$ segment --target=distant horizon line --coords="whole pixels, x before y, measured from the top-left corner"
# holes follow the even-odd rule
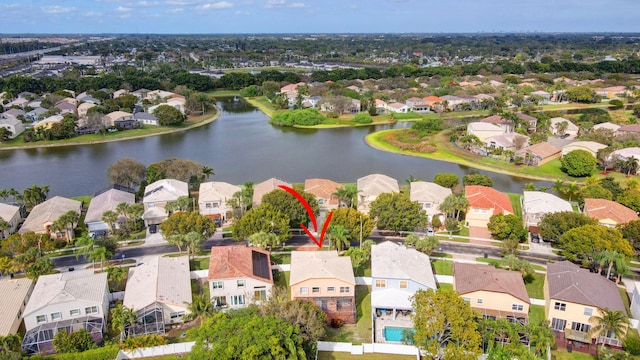
[[[509,35],[513,34],[522,35],[600,35],[640,35],[640,31],[488,31],[466,32],[451,32],[307,32],[270,32],[259,33],[255,32],[237,33],[229,33],[179,32],[173,33],[131,32],[111,33],[105,32],[99,33],[83,32],[63,32],[41,33],[18,32],[12,33],[0,33],[0,36],[42,36],[65,35],[74,35],[78,36],[83,35],[107,35],[111,36],[116,35],[212,35],[216,36],[227,35],[248,35],[252,36],[263,35],[294,35],[301,36],[305,35],[310,36],[343,35]]]

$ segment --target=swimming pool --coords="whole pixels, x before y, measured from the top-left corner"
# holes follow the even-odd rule
[[[394,342],[402,342],[403,340],[403,334],[405,330],[410,330],[408,331],[414,332],[415,330],[410,328],[398,327],[394,327],[388,326],[390,327],[384,327],[383,332],[384,339],[387,341]]]

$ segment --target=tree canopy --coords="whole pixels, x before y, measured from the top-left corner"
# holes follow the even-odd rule
[[[375,224],[373,219],[355,209],[348,207],[343,207],[332,210],[332,214],[331,225],[340,225],[348,231],[351,239],[360,239],[362,229],[362,238],[365,239],[370,236]]]
[[[493,237],[499,240],[503,240],[508,239],[521,241],[524,240],[527,235],[527,231],[524,227],[521,219],[517,216],[513,214],[503,215],[502,213],[491,216],[488,226],[489,231],[493,234]]]
[[[563,251],[564,256],[570,261],[586,260],[592,257],[594,253],[606,250],[612,251],[616,251],[627,256],[633,256],[633,250],[629,241],[623,238],[621,233],[618,229],[605,227],[600,225],[584,225],[567,231],[559,238],[558,245]]]
[[[458,175],[450,173],[439,173],[434,176],[434,183],[447,188],[452,189],[461,182],[459,178]]]
[[[374,218],[377,218],[377,228],[383,230],[408,231],[413,231],[418,227],[427,224],[427,217],[425,212],[417,202],[410,200],[409,196],[401,193],[381,193],[371,204],[369,215]]]
[[[174,107],[169,105],[160,105],[155,109],[153,113],[158,119],[159,124],[163,126],[176,125],[183,123],[188,117]]]
[[[280,189],[276,189],[266,194],[262,198],[262,204],[269,204],[281,212],[289,217],[289,226],[292,228],[299,228],[301,223],[307,226],[311,220],[311,218],[303,204],[293,195],[286,191]],[[319,213],[319,207],[314,195],[303,191],[298,193],[307,201],[316,217]]]
[[[580,213],[572,212],[566,211],[568,212],[561,212],[546,214],[539,223],[539,233],[544,239],[552,241],[558,241],[559,238],[569,230],[585,225],[597,225],[598,221]]]
[[[592,154],[585,150],[573,150],[561,158],[562,170],[570,176],[579,177],[591,176],[595,170],[595,166],[597,162],[596,158]]]
[[[146,167],[145,165],[130,158],[122,158],[115,161],[107,170],[107,176],[110,183],[125,186],[133,189],[140,185],[146,176]]]
[[[179,211],[169,216],[165,221],[160,224],[160,228],[162,235],[168,242],[177,245],[181,252],[183,245],[186,249],[188,255],[200,247],[201,243],[212,235],[215,230],[215,223],[206,216],[200,214],[196,211],[188,212]]]
[[[281,242],[284,242],[291,237],[290,232],[289,217],[270,204],[262,204],[259,206],[251,209],[233,225],[233,236],[236,241],[241,241],[247,239],[252,235],[261,232],[268,233],[272,232],[277,235]]]

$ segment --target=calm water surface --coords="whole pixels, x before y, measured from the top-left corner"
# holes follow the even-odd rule
[[[211,124],[187,131],[139,139],[92,145],[5,151],[0,151],[0,188],[14,188],[20,190],[33,184],[50,185],[50,195],[72,196],[92,194],[108,185],[106,174],[107,168],[119,158],[130,157],[147,165],[171,157],[191,159],[214,168],[215,175],[212,180],[241,184],[246,181],[260,182],[273,176],[291,182],[302,182],[307,178],[327,178],[340,182],[355,182],[357,178],[373,173],[382,173],[395,178],[402,184],[410,175],[429,181],[439,172],[455,173],[461,176],[472,171],[488,174],[494,179],[496,189],[509,192],[519,192],[530,180],[475,170],[455,164],[394,154],[376,150],[365,144],[364,137],[370,133],[390,126],[378,126],[319,130],[280,128],[268,124],[268,117],[242,100],[235,102],[230,98],[222,98],[218,104],[223,111],[219,119]],[[535,182],[539,185],[549,186],[548,182]],[[394,126],[408,126],[400,123]]]

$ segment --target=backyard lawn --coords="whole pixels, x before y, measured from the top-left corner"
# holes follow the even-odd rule
[[[538,305],[532,305],[530,306],[529,319],[529,323],[534,324],[538,324],[545,319],[545,317],[544,306]]]
[[[360,285],[356,287],[356,325],[345,325],[339,329],[328,328],[326,337],[322,341],[343,342],[348,342],[356,344],[367,343],[371,343],[372,339],[372,323],[371,300],[371,287]]]
[[[591,355],[578,352],[575,352],[569,353],[565,350],[567,349],[558,349],[554,351],[552,351],[552,358],[554,355],[556,360],[596,360],[596,357]]]
[[[415,360],[417,356],[403,355],[386,354],[374,353],[368,353],[365,355],[351,355],[350,353],[342,352],[322,352],[318,352],[317,360],[384,360]]]

